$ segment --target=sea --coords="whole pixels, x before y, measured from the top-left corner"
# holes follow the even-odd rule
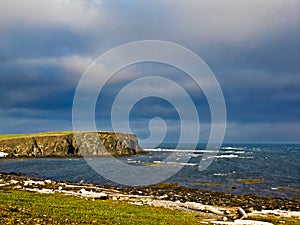
[[[202,159],[203,155],[208,151],[204,144],[198,144],[195,150],[191,148],[191,144],[183,144],[180,146],[170,144],[162,144],[155,148],[144,148],[149,153],[140,155],[116,158],[121,162],[136,166],[137,170],[142,166],[163,166],[166,164],[173,166],[180,165],[182,168],[172,176],[163,181],[169,183],[178,183],[178,185],[200,189],[231,193],[239,195],[246,194],[256,194],[260,196],[274,196],[284,198],[300,198],[300,144],[223,144],[217,155],[213,156],[214,158],[212,162],[205,170],[199,171],[199,163]],[[0,161],[0,172],[10,173],[11,172],[24,174],[28,176],[56,180],[75,182],[83,181],[89,183],[104,185],[122,186],[122,185],[105,178],[95,171],[90,165],[85,158],[33,158],[35,159],[24,158],[8,159],[2,158]],[[111,159],[107,157],[99,157],[97,160],[105,162],[108,167]],[[174,163],[166,160],[171,153],[174,157]],[[184,163],[181,162],[180,158],[189,156],[189,161]],[[146,174],[145,179],[152,176],[151,174]],[[123,170],[119,170],[121,175]]]

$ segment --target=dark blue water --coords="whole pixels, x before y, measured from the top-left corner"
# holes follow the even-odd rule
[[[160,166],[166,164],[164,161],[170,154],[175,152],[178,161],[168,162],[170,166],[180,165],[180,158],[189,155],[192,159],[178,172],[164,182],[177,182],[181,185],[195,188],[229,192],[237,194],[255,193],[261,195],[284,197],[300,197],[300,145],[296,145],[290,144],[286,145],[256,144],[230,144],[224,145],[211,165],[206,170],[199,172],[198,165],[205,151],[194,152],[190,151],[189,145],[183,145],[174,150],[175,145],[171,144],[166,144],[157,149],[149,149],[148,155],[143,155],[119,158],[117,159],[126,163],[137,166],[137,170],[142,165]],[[23,173],[29,176],[39,177],[58,180],[65,180],[76,182],[83,180],[90,183],[119,185],[104,178],[92,169],[83,158],[43,158],[38,159],[0,159],[0,172],[10,172]],[[97,158],[97,160],[107,161],[106,165],[109,165],[109,158]],[[205,145],[197,145],[197,150],[205,149]],[[246,179],[256,179],[256,182],[249,184]]]

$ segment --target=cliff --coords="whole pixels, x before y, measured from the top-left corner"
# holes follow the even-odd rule
[[[140,147],[136,136],[132,134],[109,132],[67,132],[55,133],[47,133],[17,136],[9,136],[0,139],[0,152],[7,157],[61,157],[84,156],[106,156],[110,155],[117,156],[133,155],[141,153],[146,153]]]

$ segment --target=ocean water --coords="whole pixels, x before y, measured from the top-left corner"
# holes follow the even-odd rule
[[[224,144],[214,159],[213,163],[204,171],[198,171],[199,162],[206,151],[204,144],[199,144],[196,151],[190,148],[189,144],[178,146],[174,144],[165,144],[153,149],[146,149],[149,154],[118,158],[118,160],[128,164],[137,166],[137,171],[140,166],[183,166],[181,170],[163,182],[176,182],[183,186],[216,191],[228,192],[236,194],[241,194],[254,193],[263,196],[275,196],[287,198],[292,197],[300,197],[300,145],[294,144]],[[59,180],[65,180],[75,182],[83,181],[92,183],[114,185],[118,184],[104,178],[91,168],[84,158],[40,158],[36,159],[0,159],[0,172],[12,172],[21,173],[31,176]],[[99,161],[104,162],[106,166],[110,166],[109,158],[95,158]],[[180,159],[187,156],[191,159],[186,163],[180,163]],[[174,161],[165,162],[167,157],[172,153]],[[123,170],[119,170],[121,176],[128,176],[128,174],[122,174]]]

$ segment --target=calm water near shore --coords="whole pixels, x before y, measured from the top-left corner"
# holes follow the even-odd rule
[[[173,149],[177,146],[173,144],[167,144],[155,149],[148,149],[149,153],[145,155],[117,158],[119,160],[132,165],[140,166],[144,165],[159,166],[165,165],[164,159],[173,152],[179,161],[169,162],[169,166],[175,166],[180,163],[180,158],[189,155],[192,159],[176,174],[164,182],[177,182],[183,186],[192,187],[203,189],[228,192],[238,194],[255,193],[261,195],[268,195],[282,197],[300,197],[300,145],[292,144],[282,145],[284,144],[224,144],[213,162],[205,171],[199,172],[198,165],[203,155],[205,147],[204,145],[197,145],[198,151],[193,152],[188,144]],[[100,184],[119,185],[107,180],[95,172],[88,164],[84,158],[37,158],[35,159],[0,159],[0,172],[9,172],[22,173],[29,176],[76,182],[82,181]],[[109,165],[109,158],[95,158],[90,160],[107,161],[105,165]]]

